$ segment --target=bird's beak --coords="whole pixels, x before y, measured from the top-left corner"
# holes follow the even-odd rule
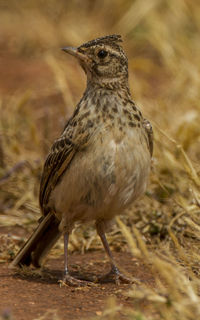
[[[86,61],[84,62],[88,61],[88,59],[87,55],[84,55],[86,54],[80,52],[79,50],[78,52],[78,48],[74,47],[66,47],[62,48],[62,50],[73,56],[74,56],[82,61]]]

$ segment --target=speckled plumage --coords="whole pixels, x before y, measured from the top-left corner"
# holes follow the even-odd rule
[[[84,44],[77,48],[67,48],[63,50],[77,57],[87,76],[87,87],[82,98],[76,107],[72,116],[67,123],[61,136],[54,143],[45,163],[41,182],[40,195],[40,205],[44,216],[51,215],[55,216],[59,230],[68,236],[76,221],[83,222],[92,220],[96,222],[97,229],[105,248],[111,259],[112,272],[124,279],[117,269],[107,246],[104,233],[106,225],[115,215],[124,213],[126,208],[130,206],[138,196],[145,192],[153,149],[153,141],[152,128],[150,122],[143,118],[142,114],[131,98],[128,82],[128,60],[120,44],[122,40],[118,34],[97,39]],[[65,282],[74,286],[74,279],[69,275],[66,262]],[[39,264],[40,257],[34,253],[35,265]]]

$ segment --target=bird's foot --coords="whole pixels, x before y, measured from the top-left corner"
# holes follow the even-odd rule
[[[122,283],[129,284],[134,282],[134,280],[133,280],[119,271],[117,267],[112,267],[111,271],[105,275],[97,279],[97,282],[104,283],[110,282],[114,282],[118,285],[120,285]]]
[[[85,280],[77,279],[73,277],[69,274],[65,274],[63,278],[63,280],[59,280],[60,287],[61,286],[65,286],[78,287],[92,286],[96,286],[96,284],[92,282]]]

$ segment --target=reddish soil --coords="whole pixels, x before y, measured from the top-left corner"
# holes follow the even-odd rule
[[[53,76],[48,66],[41,60],[25,58],[17,57],[13,56],[7,53],[1,55],[0,60],[0,91],[2,95],[9,94],[13,95],[18,91],[22,92],[26,92],[26,90],[30,90],[41,91],[41,88],[46,88],[46,85],[51,86],[53,80]]]
[[[58,319],[88,319],[88,317],[100,315],[106,306],[108,298],[112,296],[116,297],[117,305],[122,305],[128,307],[133,307],[136,302],[125,296],[126,291],[132,286],[125,284],[117,285],[113,283],[102,283],[98,284],[94,287],[90,287],[76,288],[65,286],[60,287],[58,283],[58,279],[62,279],[63,261],[63,256],[55,260],[49,260],[46,264],[47,269],[43,270],[43,276],[30,273],[19,273],[8,268],[8,264],[4,264],[0,266],[0,315],[11,315],[12,319],[21,320],[38,319],[46,313],[46,315],[43,319],[53,319],[53,313],[57,313]],[[79,277],[89,278],[103,274],[109,270],[109,265],[103,252],[95,252],[85,253],[84,255],[76,254],[71,255],[70,260],[70,270],[74,276]],[[145,266],[142,265],[134,259],[127,253],[115,253],[116,261],[126,270],[135,277],[144,282],[152,284],[153,282],[152,278]],[[119,313],[119,319],[123,319],[123,314]],[[3,319],[11,319],[10,317],[6,318]]]

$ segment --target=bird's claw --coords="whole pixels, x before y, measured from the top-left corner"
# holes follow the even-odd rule
[[[65,286],[78,287],[95,286],[96,286],[95,283],[89,281],[77,279],[73,277],[69,274],[65,274],[67,275],[64,275],[63,280],[59,280],[58,283],[59,281],[60,286]]]

